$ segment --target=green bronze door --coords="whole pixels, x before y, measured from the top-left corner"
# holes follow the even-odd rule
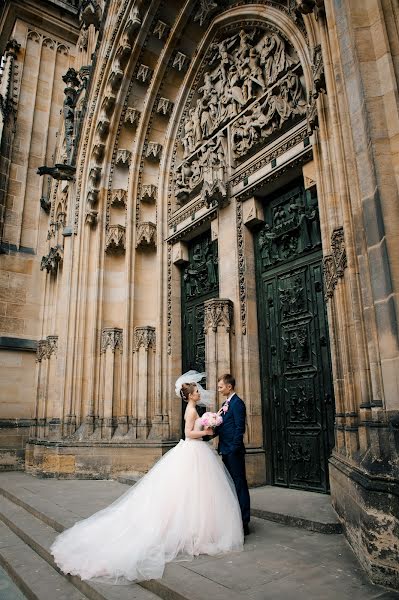
[[[325,492],[329,490],[328,473],[328,460],[333,444],[334,411],[327,323],[323,291],[322,258],[317,199],[299,186],[268,200],[265,210],[265,225],[255,235],[262,384],[263,389],[266,444],[269,454],[272,483],[283,486]]]
[[[218,272],[217,241],[211,242],[210,231],[192,240],[189,245],[189,262],[185,267],[182,273],[182,354],[183,372],[194,369],[200,372],[205,371],[205,346],[204,323],[204,301],[218,296]]]

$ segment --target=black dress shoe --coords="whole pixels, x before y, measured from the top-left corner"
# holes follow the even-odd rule
[[[248,524],[244,524],[243,527],[244,532],[244,536],[245,536],[249,535],[250,531],[249,526]]]

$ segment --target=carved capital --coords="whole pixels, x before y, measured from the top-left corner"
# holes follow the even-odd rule
[[[124,167],[129,167],[131,158],[131,151],[130,151],[126,149],[119,149],[117,152],[116,160],[115,161],[116,165],[118,165]]]
[[[121,254],[125,252],[126,235],[126,231],[124,226],[118,224],[116,225],[110,225],[107,234],[105,245],[105,251],[109,254]]]
[[[156,345],[156,332],[154,327],[150,326],[144,326],[142,327],[136,327],[134,330],[134,351],[138,351],[142,346],[147,352],[151,348],[155,351]]]
[[[142,222],[138,224],[137,233],[136,248],[142,247],[140,248],[155,247],[156,245],[156,225],[151,222]]]
[[[156,202],[158,191],[158,187],[152,184],[146,184],[142,186],[141,201],[148,203]]]
[[[123,349],[123,331],[121,328],[117,328],[107,327],[108,328],[103,328],[101,338],[101,353],[105,353],[108,348],[110,348],[114,354],[117,349],[122,353]]]
[[[215,333],[219,327],[223,328],[228,332],[233,328],[233,304],[231,300],[225,299],[212,299],[204,302],[204,331],[206,335],[211,330]]]
[[[125,207],[127,202],[127,191],[124,189],[116,189],[112,191],[112,193],[111,204],[114,206]]]

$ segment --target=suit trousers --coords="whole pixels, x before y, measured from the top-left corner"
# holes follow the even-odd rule
[[[250,520],[250,499],[247,481],[246,479],[245,460],[245,452],[234,452],[229,454],[223,454],[222,457],[223,462],[232,478],[235,486],[240,507],[242,516],[243,525],[247,525]]]

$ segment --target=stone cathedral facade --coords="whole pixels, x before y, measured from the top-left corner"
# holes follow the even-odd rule
[[[182,405],[174,390],[174,380],[189,368],[206,371],[206,387],[215,391],[218,374],[232,371],[247,408],[247,467],[250,484],[302,489],[329,493],[351,544],[373,581],[399,587],[399,461],[399,347],[398,332],[399,252],[398,149],[399,6],[397,0],[147,0],[17,0],[4,2],[1,9],[0,154],[0,358],[0,460],[2,469],[20,469],[44,477],[106,478],[148,470],[182,435]]]

